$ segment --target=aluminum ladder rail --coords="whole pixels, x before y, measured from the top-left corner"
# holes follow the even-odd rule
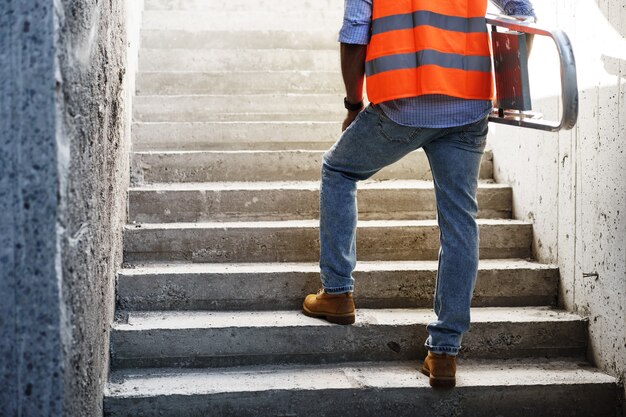
[[[577,80],[576,65],[572,45],[566,33],[561,30],[548,30],[531,23],[526,23],[511,17],[487,14],[486,19],[488,25],[528,34],[550,37],[555,43],[560,60],[561,90],[562,113],[560,121],[550,121],[542,119],[542,115],[534,112],[520,112],[495,108],[488,118],[491,122],[552,132],[557,132],[563,129],[568,130],[575,126],[578,116],[578,101],[579,103]]]

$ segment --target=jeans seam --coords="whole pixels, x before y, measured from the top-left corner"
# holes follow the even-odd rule
[[[338,294],[350,292],[353,292],[353,286],[341,286],[343,287],[325,288],[324,287],[325,292],[329,294]]]

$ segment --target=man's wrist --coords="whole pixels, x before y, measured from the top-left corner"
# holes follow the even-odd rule
[[[345,97],[344,100],[344,107],[349,111],[359,111],[363,109],[364,105],[362,98],[361,100],[357,102],[353,102],[347,99],[349,98]]]

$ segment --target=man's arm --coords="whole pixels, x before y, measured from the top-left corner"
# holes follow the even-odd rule
[[[369,41],[372,10],[372,5],[371,0],[345,0],[344,20],[339,35],[342,74],[346,90],[346,99],[348,103],[355,104],[360,103],[363,98],[363,84],[364,80],[366,52]],[[361,110],[349,111],[343,123],[343,130],[345,130],[354,120]]]
[[[365,62],[367,45],[341,43],[340,51],[341,59],[341,67],[346,93],[346,98],[349,103],[354,104],[362,102],[363,98],[363,88],[365,69]],[[361,109],[353,111],[349,110],[342,126],[342,130],[345,130],[354,120],[361,110]]]

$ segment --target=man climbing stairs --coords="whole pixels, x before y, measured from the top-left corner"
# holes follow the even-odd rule
[[[434,317],[431,307],[439,246],[432,181],[424,153],[417,151],[359,186],[358,266],[355,272],[357,320],[354,326],[337,326],[301,314],[302,298],[319,287],[318,204],[321,157],[339,136],[343,111],[336,33],[341,21],[341,2],[297,0],[287,2],[230,0],[146,0],[133,124],[132,186],[129,192],[129,223],[125,231],[125,266],[118,275],[116,320],[111,333],[111,373],[104,404],[106,416],[497,416],[616,416],[618,403],[615,379],[599,372],[586,362],[587,323],[584,318],[556,309],[559,272],[555,267],[531,261],[532,224],[511,219],[512,188],[493,182],[491,152],[483,158],[478,196],[481,260],[473,304],[472,325],[460,355],[456,389],[434,392],[417,367],[425,355],[426,326]]]

